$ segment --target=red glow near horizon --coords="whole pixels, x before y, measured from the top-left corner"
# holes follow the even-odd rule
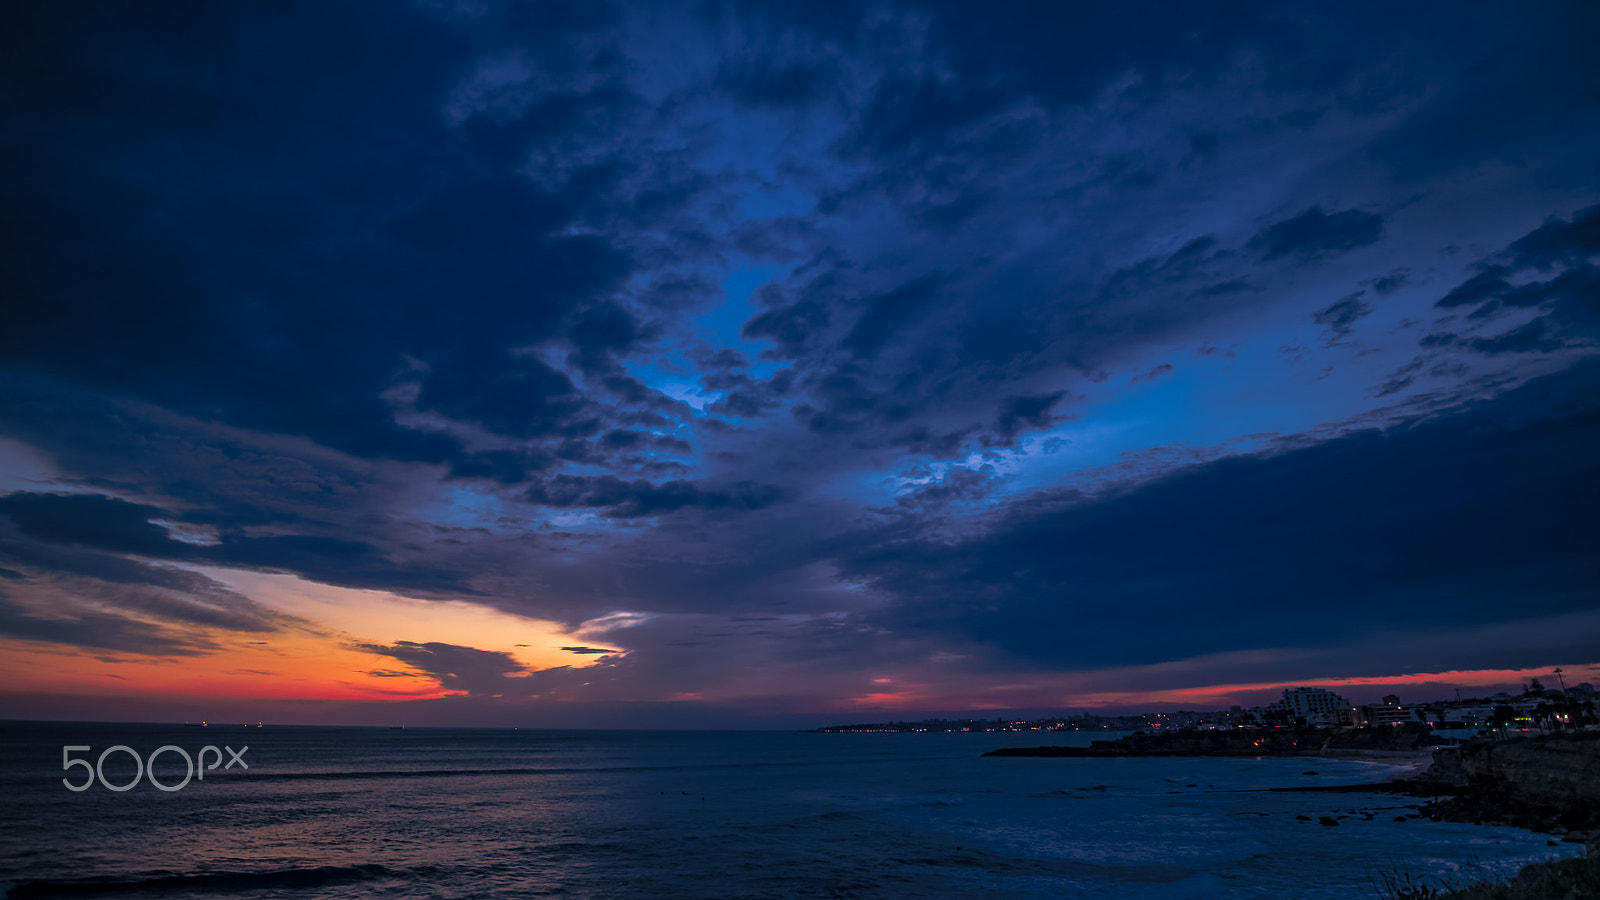
[[[1282,682],[1267,682],[1208,686],[1129,694],[1101,695],[1109,700],[1104,705],[1142,700],[1147,702],[1204,701],[1219,703],[1239,702],[1240,695],[1280,691],[1289,686],[1318,687],[1331,690],[1356,687],[1509,688],[1515,690],[1531,679],[1552,680],[1546,687],[1556,687],[1553,671],[1556,666],[1516,669],[1455,670],[1437,673],[1314,679],[1295,681],[1292,685]],[[1573,683],[1600,676],[1600,665],[1574,665],[1563,668]]]

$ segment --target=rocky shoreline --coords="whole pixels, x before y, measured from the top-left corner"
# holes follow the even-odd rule
[[[1600,896],[1600,733],[1591,732],[1496,741],[1488,740],[1435,749],[1431,767],[1416,776],[1389,782],[1331,788],[1281,788],[1277,790],[1372,791],[1424,798],[1418,814],[1434,820],[1519,828],[1555,836],[1566,842],[1585,844],[1585,856],[1529,864],[1507,882],[1478,884],[1451,891],[1398,892],[1395,899],[1431,897],[1440,900],[1569,900]]]
[[[1423,755],[1422,735],[1366,730],[1367,736],[1279,728],[1264,734],[1259,730],[1136,735],[1113,741],[1094,741],[1089,748],[1047,747],[1001,749],[984,756],[1088,757],[1255,756],[1431,756],[1431,764],[1421,773],[1383,782],[1353,785],[1271,788],[1275,791],[1343,793],[1375,792],[1423,799],[1417,814],[1434,820],[1519,828],[1586,845],[1586,857],[1531,864],[1507,883],[1477,885],[1451,893],[1440,891],[1413,894],[1445,900],[1559,900],[1600,895],[1600,733],[1591,732],[1473,741],[1460,745],[1435,747]]]
[[[1427,729],[1389,729],[1265,729],[1132,735],[1112,741],[1095,741],[1088,747],[1005,748],[988,752],[983,756],[1084,758],[1208,756],[1241,757],[1430,758],[1432,764],[1418,774],[1374,784],[1278,788],[1273,791],[1380,792],[1422,798],[1421,814],[1436,820],[1510,826],[1581,841],[1600,834],[1600,732],[1473,741],[1457,746],[1429,747]]]
[[[1600,733],[1530,737],[1501,741],[1478,741],[1434,750],[1432,765],[1414,776],[1381,783],[1330,787],[1274,788],[1278,791],[1377,792],[1397,794],[1424,799],[1418,813],[1434,820],[1514,827],[1593,845],[1600,836]]]
[[[1600,833],[1600,733],[1591,732],[1568,735],[1553,735],[1501,741],[1477,741],[1435,751],[1432,766],[1412,781],[1436,793],[1422,812],[1438,819],[1515,827],[1582,840]]]

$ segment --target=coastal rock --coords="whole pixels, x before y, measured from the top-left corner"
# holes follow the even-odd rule
[[[1600,733],[1589,732],[1567,735],[1549,735],[1501,741],[1477,741],[1435,751],[1433,764],[1418,781],[1448,793],[1422,809],[1432,818],[1487,824],[1508,825],[1577,838],[1600,827]]]

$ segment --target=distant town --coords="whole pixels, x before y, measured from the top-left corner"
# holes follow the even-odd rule
[[[1378,704],[1354,704],[1329,690],[1313,687],[1284,688],[1282,699],[1270,705],[1247,708],[1235,705],[1225,710],[1194,710],[1114,716],[1087,713],[1037,719],[936,719],[826,726],[811,731],[832,733],[971,732],[1084,731],[1111,732],[1205,730],[1279,726],[1352,727],[1417,724],[1440,730],[1469,731],[1481,734],[1567,731],[1600,727],[1596,706],[1596,689],[1588,683],[1550,688],[1536,679],[1525,685],[1521,694],[1496,693],[1487,697],[1404,704],[1397,694],[1388,695]]]

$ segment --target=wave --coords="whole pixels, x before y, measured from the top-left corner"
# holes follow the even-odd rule
[[[0,895],[8,900],[42,897],[87,896],[136,892],[178,893],[195,890],[231,892],[263,890],[315,888],[330,885],[396,877],[402,874],[378,864],[349,866],[326,866],[282,869],[252,872],[219,872],[166,875],[121,880],[104,878],[77,880],[29,880],[18,882]]]

